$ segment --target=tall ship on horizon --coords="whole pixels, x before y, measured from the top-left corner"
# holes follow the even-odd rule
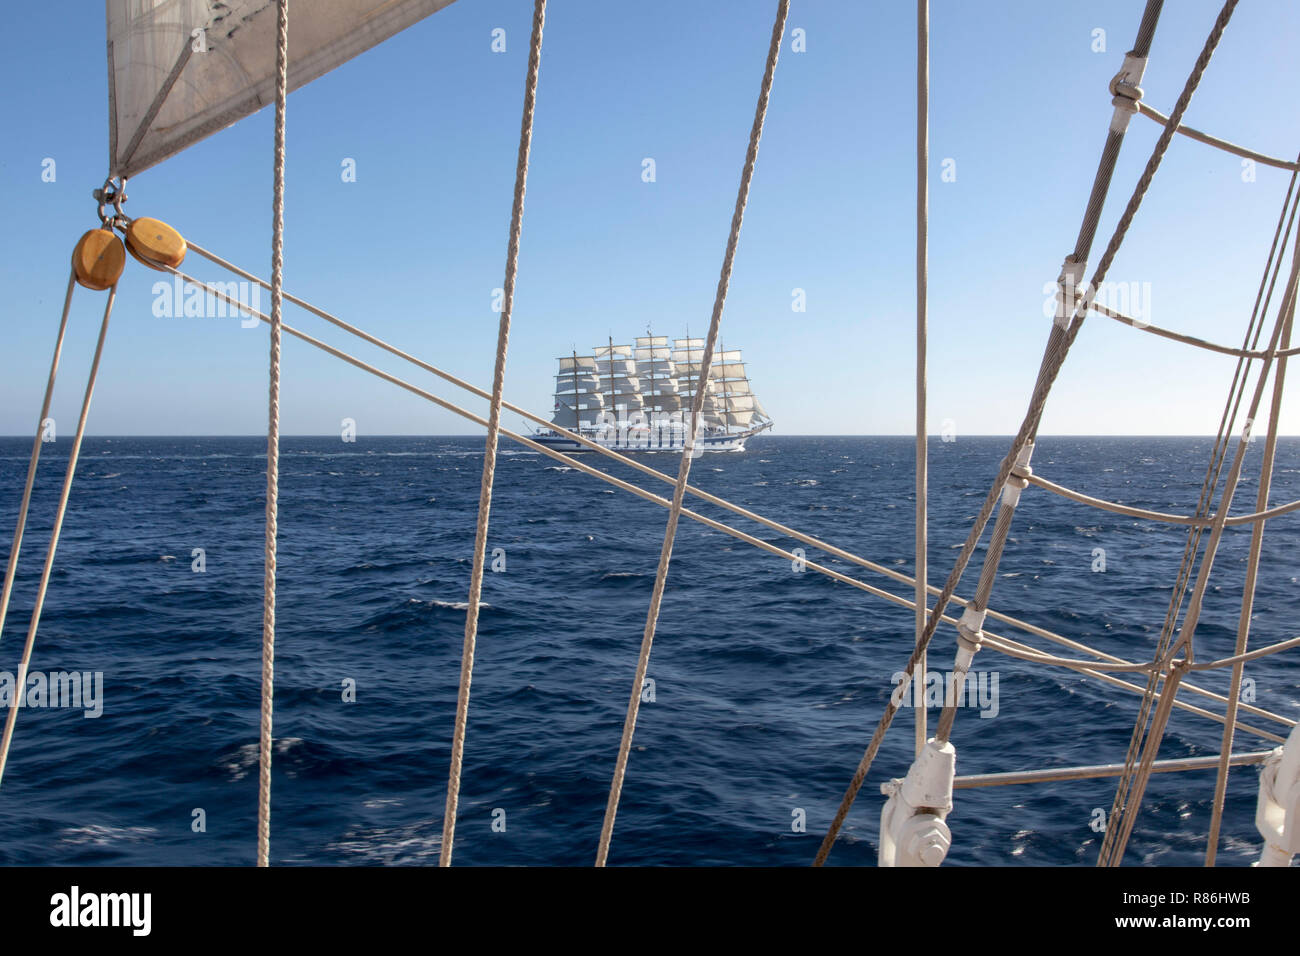
[[[583,356],[575,351],[558,359],[554,399],[553,429],[540,432],[534,440],[553,449],[570,452],[584,452],[591,449],[557,429],[571,431],[608,449],[624,452],[682,452],[686,446],[692,408],[698,391],[704,391],[694,448],[701,452],[744,452],[747,439],[775,425],[753,392],[740,350],[720,348],[713,357],[706,375],[702,375],[705,339],[689,337],[683,339],[651,335],[637,337],[634,345],[615,345],[612,339]]]

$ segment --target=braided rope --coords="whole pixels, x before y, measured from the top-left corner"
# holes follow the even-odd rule
[[[504,299],[499,328],[479,501],[473,565],[469,593],[440,855],[440,866],[449,866],[452,858],[471,682],[487,545],[487,538],[503,398],[504,378],[519,251],[546,4],[546,0],[535,0],[517,164],[504,287]]]
[[[607,802],[596,858],[596,866],[602,867],[606,864],[651,649],[655,633],[678,523],[694,451],[697,429],[714,349],[717,340],[751,181],[759,146],[790,1],[779,0],[765,67],[726,248],[698,379],[700,383],[693,398],[689,432],[682,454],[658,564],[613,777]]]
[[[76,432],[70,452],[43,568],[30,621],[25,645],[15,680],[15,693],[10,705],[0,745],[0,781],[6,767],[18,712],[22,689],[25,685],[58,544],[74,478],[112,311],[116,295],[116,284],[109,291],[84,395]]]
[[[277,558],[280,363],[281,353],[285,151],[285,119],[287,92],[288,26],[288,0],[277,0],[277,32],[275,114],[269,390],[264,558],[264,588],[259,768],[257,866],[269,867],[270,811],[275,621]]]
[[[1090,296],[1085,295],[1077,302],[1068,331],[1053,325],[1028,411],[991,487],[932,611],[922,641],[913,652],[905,668],[904,691],[914,675],[919,658],[934,635],[942,615],[978,543],[1016,460],[1037,429],[1047,397],[1069,349],[1082,328],[1090,303]],[[1171,121],[1158,140],[1089,284],[1090,289],[1097,289],[1106,276],[1136,214],[1205,69],[1237,0],[1228,0],[1175,106]],[[897,693],[890,699],[845,793],[814,861],[814,867],[823,865],[900,705]]]

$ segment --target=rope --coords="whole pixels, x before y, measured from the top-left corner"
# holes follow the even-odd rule
[[[1294,173],[1290,180],[1243,342],[1243,349],[1255,350],[1263,329],[1263,319],[1268,311],[1282,263],[1279,251],[1289,240],[1300,204],[1300,195],[1293,200],[1297,178]],[[1226,457],[1229,435],[1233,428],[1245,392],[1250,365],[1249,359],[1240,358],[1237,362],[1195,513],[1199,516],[1208,516],[1214,492]],[[1176,582],[1172,592],[1154,658],[1165,659],[1199,549],[1203,527],[1196,527],[1189,531]],[[1156,690],[1154,671],[1135,721],[1126,758],[1126,765],[1135,768]],[[1111,819],[1120,819],[1126,813],[1128,793],[1133,781],[1131,769],[1121,777],[1112,805]],[[1100,866],[1112,848],[1114,830],[1109,830],[1103,839],[1098,861]]]
[[[646,672],[677,528],[694,451],[697,430],[713,354],[729,284],[741,227],[789,7],[789,0],[779,0],[742,175],[698,378],[699,385],[693,398],[690,426],[681,458],[657,569],[617,759],[600,836],[595,865],[602,868],[606,863]]]
[[[1030,662],[1076,669],[1084,667],[1099,671],[1127,673],[1149,673],[1155,665],[1149,662],[1128,662],[1090,661],[1077,659],[1065,658],[1039,652],[1017,643],[1003,640],[987,632],[982,632],[982,643],[1009,656]],[[946,728],[941,724],[936,734],[936,739],[945,740],[941,735],[947,733],[951,727],[951,722]],[[953,706],[949,704],[945,704],[944,713],[949,713]]]
[[[1105,683],[1141,694],[1145,694],[1145,689],[1093,668],[1093,662],[1048,657],[1021,643],[984,630],[983,639],[990,648],[1004,654],[1031,662],[1054,664],[1100,680]],[[1297,721],[1242,702],[1239,708],[1279,723],[1288,728],[1294,726]],[[1223,716],[1177,700],[1176,707],[1221,723],[1225,720]],[[1300,644],[1299,637],[1257,651],[1248,656],[1252,658],[1278,652]],[[1225,696],[1184,682],[1182,687],[1199,695],[1224,704],[1229,699]],[[1079,649],[1118,664],[1128,665],[1132,662],[1079,645]],[[1285,738],[1252,726],[1249,732],[1281,743]],[[1189,670],[1206,670],[1227,665],[1233,661],[1229,659],[1208,664],[1193,665]],[[1152,664],[1143,664],[1133,669],[1139,672],[1152,670]],[[945,618],[946,622],[955,623],[951,618]]]
[[[1178,638],[1169,651],[1170,656],[1181,650],[1187,659],[1171,672],[1172,689],[1167,686],[1167,693],[1175,692],[1185,666],[1191,663],[1194,649],[1193,640],[1210,574],[1224,527],[1224,522],[1241,474],[1248,438],[1244,435],[1239,441],[1220,499],[1220,503]],[[1162,738],[1169,711],[1161,704],[1148,735],[1143,760],[1132,785],[1135,796],[1126,802],[1114,839],[1103,843],[1099,866],[1104,859],[1109,866],[1118,866],[1131,833],[1150,772],[1149,767]],[[1249,420],[1255,420],[1270,370],[1280,342],[1288,341],[1295,306],[1296,282],[1300,272],[1300,235],[1297,240],[1284,297],[1265,358],[1262,364],[1248,411]],[[1107,839],[1113,831],[1108,826]],[[1109,857],[1105,852],[1108,844],[1110,848]]]
[[[1112,121],[1072,256],[1066,261],[1076,265],[1081,273],[1088,258],[1122,144],[1127,124],[1117,127]],[[1019,496],[1001,503],[988,549],[985,556],[973,604],[976,610],[983,611],[988,605],[1019,500]],[[1129,55],[1145,59],[1162,6],[1162,0],[1154,0],[1146,5],[1133,52]],[[947,703],[942,711],[936,737],[941,744],[948,740],[957,713],[955,703]],[[1117,102],[1132,103],[1135,95],[1140,96],[1140,90],[1133,86],[1118,86],[1119,76],[1110,84]],[[962,635],[968,646],[973,642],[973,652],[979,649],[979,634]],[[1036,439],[1038,422],[1036,417],[1029,428],[1027,447]],[[966,670],[959,655],[953,669],[964,675]]]
[[[275,102],[273,207],[268,426],[267,443],[267,485],[265,515],[263,632],[262,653],[257,859],[258,867],[269,867],[270,812],[276,584],[277,564],[280,361],[281,350],[285,155],[285,119],[287,94],[288,24],[288,0],[277,0],[277,33]]]
[[[1300,645],[1300,636],[1285,640],[1245,653],[1240,653],[1233,656],[1206,662],[1193,663],[1189,669],[1195,671],[1218,669],[1228,666],[1251,661],[1295,647]]]
[[[27,675],[52,571],[56,552],[69,499],[103,351],[116,292],[116,284],[110,288],[89,373],[75,436],[72,445],[51,532],[50,540],[33,608],[21,661],[15,678],[14,693],[0,743],[0,781],[2,781],[8,758],[23,689],[26,685]],[[56,365],[59,349],[56,345],[55,358]],[[61,327],[59,335],[61,342],[63,331]]]
[[[701,498],[906,585],[914,585],[912,577],[792,529],[708,493],[694,489]],[[323,351],[481,426],[488,420],[285,324],[283,330]],[[670,501],[592,467],[578,459],[535,442],[504,427],[500,434],[559,462],[662,507],[671,507]],[[988,616],[1031,634],[1117,664],[1132,664],[1033,624],[989,608]],[[684,508],[682,515],[785,560],[794,560],[794,554],[753,536]],[[915,602],[840,573],[815,562],[805,562],[810,569],[898,605],[914,609]],[[199,281],[174,268],[168,271],[267,323],[270,318],[214,286]],[[1142,693],[1140,688],[1068,661],[1061,664],[1119,687]],[[606,448],[612,458],[640,469],[667,482],[674,483],[674,479]],[[1291,727],[1296,722],[1246,703],[1241,708]],[[1222,723],[1223,717],[1178,701],[1175,706]],[[1227,699],[1222,695],[1185,683],[1185,688],[1222,703]],[[1033,649],[985,631],[985,636],[1030,653]],[[1250,727],[1251,732],[1279,742],[1284,738]],[[951,600],[963,607],[971,602],[955,594]],[[466,389],[485,397],[489,394],[466,384]],[[927,586],[929,594],[940,594],[938,586]],[[944,615],[943,622],[955,625],[957,620]],[[443,372],[443,376],[459,382]]]
[[[75,285],[75,273],[70,272],[63,309],[54,347],[51,365],[30,458],[15,531],[12,540],[2,591],[0,595],[0,635],[2,635],[13,586],[42,444],[44,422],[48,418]]]
[[[1108,865],[1113,867],[1119,865],[1137,816],[1136,808],[1140,806],[1172,708],[1180,682],[1186,670],[1187,660],[1181,660],[1173,663],[1165,680],[1164,689],[1152,720],[1151,730],[1147,737],[1140,764],[1137,769],[1131,791],[1131,799],[1118,819],[1110,818],[1105,833],[1117,835],[1112,842]],[[1122,775],[1128,775],[1130,762],[1126,760]],[[1103,865],[1101,861],[1106,858],[1104,845],[1098,865]]]
[[[1233,425],[1244,393],[1249,362],[1239,360],[1236,367],[1215,444],[1203,483],[1195,515],[1207,515],[1227,448],[1227,436]],[[1286,210],[1295,182],[1294,175],[1277,227],[1244,341],[1253,351],[1263,327],[1258,321],[1266,311],[1271,298],[1281,261],[1273,262],[1284,223],[1289,237],[1297,206],[1292,206],[1291,221],[1287,220]],[[1155,656],[1158,660],[1165,655],[1190,577],[1203,527],[1198,526],[1189,532],[1177,580],[1172,594]],[[1134,768],[1149,712],[1155,700],[1155,678],[1149,684],[1135,723],[1126,760]],[[1112,818],[1122,813],[1132,778],[1127,774],[1121,778],[1112,806]],[[1108,843],[1103,839],[1102,852],[1108,851]],[[1271,268],[1273,273],[1271,282],[1268,276]]]
[[[1027,479],[1030,483],[1067,499],[1102,510],[1137,518],[1178,525],[1192,526],[1202,528],[1210,527],[1217,518],[1213,513],[1205,517],[1172,514],[1134,507],[1090,496],[1050,481],[1034,473]],[[1269,509],[1243,514],[1230,516],[1224,522],[1225,526],[1235,526],[1256,523],[1300,509],[1300,498]]]
[[[928,241],[929,75],[929,0],[917,0],[917,136],[916,159],[916,296],[915,531],[915,644],[921,645],[926,622],[928,567],[928,431],[927,427]],[[918,706],[914,711],[915,723],[914,743],[917,756],[924,748],[927,737],[927,709]],[[926,671],[926,658],[923,650],[917,665],[922,674]]]
[[[915,585],[916,578],[876,563],[688,484],[687,493],[848,561],[907,585]],[[347,332],[461,388],[482,399],[491,400],[491,394],[341,319],[298,297],[285,292],[284,298]],[[1077,502],[1135,517],[1177,524],[1208,525],[1211,519],[1176,515],[1125,506],[1086,495],[1053,483],[1034,473],[1028,479],[1031,483]],[[675,483],[675,478],[578,433],[572,432],[525,408],[503,400],[500,406],[538,424],[542,424],[600,454],[668,484]],[[188,240],[189,250],[268,290],[268,282]],[[269,322],[266,316],[239,300],[174,268],[174,274],[247,313]],[[1226,524],[1231,526],[1279,516],[1300,509],[1300,499],[1265,511],[1228,517]],[[1040,633],[1033,625],[988,609],[988,614],[1033,633]],[[1041,635],[1060,642],[1065,639],[1048,631],[1042,631]],[[927,585],[927,594],[941,594],[939,586]],[[285,331],[298,337],[298,331],[285,325]],[[1300,349],[1290,349],[1278,355],[1296,354]],[[954,595],[953,600],[964,605],[966,601]]]
[[[1237,145],[1222,139],[1214,137],[1189,127],[1180,124],[1177,129],[1178,133],[1200,142],[1239,156],[1250,159],[1262,165],[1293,171],[1300,170],[1300,162],[1290,162],[1272,157]],[[1137,112],[1167,127],[1171,120],[1160,112],[1138,101]]]
[[[977,611],[987,608],[995,581],[998,565],[1009,534],[1017,503],[1002,501],[972,604]],[[956,715],[956,703],[947,701],[941,713],[935,739],[941,744],[948,742]],[[964,679],[967,670],[959,657],[954,665],[954,673],[960,673]],[[979,641],[979,636],[958,633],[961,639]],[[978,651],[978,642],[974,648]]]
[[[1077,303],[1068,331],[1053,324],[1042,365],[1026,416],[1008,454],[1001,464],[994,482],[958,556],[955,564],[930,616],[921,646],[916,649],[906,665],[904,688],[914,675],[918,657],[935,633],[940,617],[981,537],[985,526],[1019,455],[1036,431],[1048,393],[1073,342],[1084,324],[1089,299],[1085,296]],[[1092,290],[1098,288],[1106,275],[1169,145],[1175,127],[1170,126],[1162,133],[1133,192],[1089,285]],[[823,864],[867,774],[899,705],[891,697],[848,787],[814,861],[815,867]],[[1175,106],[1174,118],[1181,120],[1237,0],[1228,0]],[[1108,134],[1107,154],[1115,133]],[[1153,4],[1149,4],[1144,22],[1150,17]]]
[[[915,586],[914,577],[850,552],[688,484],[687,493],[794,539],[907,586]],[[287,292],[284,297],[339,327],[480,397],[488,400],[491,394],[423,361]],[[384,372],[286,324],[282,330],[362,370],[380,377],[475,423],[485,426],[487,420]],[[624,483],[571,457],[536,444],[504,428],[500,434],[533,448],[563,463],[668,508],[670,502]],[[1033,635],[1117,663],[1129,663],[1027,621],[987,607],[987,615]],[[675,478],[559,426],[550,427],[610,458],[666,483],[675,484]],[[269,317],[215,286],[200,281],[178,269],[170,268],[171,273],[266,323]],[[1300,508],[1300,500],[1257,513],[1229,517],[1224,524],[1231,525],[1274,517]],[[268,288],[270,284],[190,242],[188,248],[250,281]],[[838,579],[913,610],[916,604],[842,575]],[[1099,507],[1110,504],[1066,489],[1034,476],[1031,482],[1085,503],[1097,502]],[[549,424],[545,418],[504,400],[501,406],[540,424]],[[1290,726],[1295,722],[1246,703],[1241,708]],[[1183,688],[1224,703],[1226,697],[1185,682]],[[724,524],[712,523],[715,529],[750,542],[758,541]],[[835,577],[837,573],[811,562],[811,569]],[[963,607],[972,602],[954,593],[950,600]],[[709,522],[696,513],[685,509],[683,515],[695,521]],[[794,554],[776,548],[770,552],[792,561]],[[929,596],[942,593],[938,586],[926,585]],[[1151,512],[1138,517],[1162,518],[1161,513]],[[1221,722],[1220,715],[1196,711]],[[1137,689],[1121,681],[1114,686]],[[1168,515],[1163,518],[1183,520],[1180,516]],[[956,623],[953,619],[945,617],[944,623]]]
[[[478,511],[474,559],[469,593],[440,857],[440,866],[450,866],[453,848],[477,627],[487,546],[487,537],[503,395],[505,366],[514,296],[544,20],[547,0],[535,0],[530,49],[507,256],[503,306],[500,321]]]
[[[1238,348],[1216,344],[1197,337],[1179,333],[1139,321],[1094,301],[1091,305],[1092,310],[1142,331],[1206,350],[1237,357],[1256,359],[1264,357],[1264,353],[1258,350]],[[1278,352],[1279,357],[1290,356],[1300,354],[1300,346]]]

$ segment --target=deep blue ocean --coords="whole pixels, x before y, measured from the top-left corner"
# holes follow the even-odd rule
[[[73,708],[22,708],[0,799],[0,864],[250,864],[255,857],[265,446],[263,438],[87,438],[31,669],[103,673],[101,717]],[[359,438],[349,445],[338,438],[291,437],[282,441],[272,858],[278,864],[434,864],[438,857],[482,456],[482,438]],[[650,665],[655,700],[642,706],[609,861],[618,865],[808,865],[911,649],[913,613],[683,519]],[[666,511],[503,441],[489,539],[505,568],[486,575],[466,751],[455,863],[589,865],[593,860],[664,527]],[[1184,529],[1100,513],[1031,487],[1023,497],[992,601],[995,608],[1135,660],[1150,658],[1185,543]],[[693,483],[903,572],[912,568],[913,450],[911,438],[759,436],[745,453],[697,459]],[[985,648],[974,667],[997,681],[996,706],[962,708],[954,732],[959,775],[1124,760],[1139,696],[1063,669],[1024,664]],[[958,791],[949,864],[1093,865],[1098,849],[1094,807],[1110,811],[1113,779]],[[1212,441],[1204,438],[1041,438],[1032,465],[1046,478],[1101,497],[1173,513],[1193,510]],[[965,437],[931,443],[930,578],[941,586],[1010,439]],[[1214,771],[1154,775],[1125,863],[1200,864]],[[46,446],[12,606],[0,646],[0,671],[16,671],[71,436]],[[1251,646],[1295,636],[1300,613],[1295,513],[1267,525]],[[874,864],[882,782],[907,771],[914,711],[901,710],[830,861],[841,865]],[[1250,531],[1227,531],[1198,633],[1198,660],[1232,653]],[[1219,862],[1244,866],[1259,852],[1253,823],[1258,770],[1233,770]],[[1300,717],[1300,673],[1295,652],[1247,665],[1258,706]],[[0,438],[0,541],[7,556],[31,439]],[[1175,710],[1160,757],[1218,753],[1220,724]],[[1272,502],[1300,498],[1300,439],[1282,440]],[[787,548],[798,544],[697,501],[692,507]],[[808,558],[903,594],[903,586],[809,549]],[[931,670],[950,669],[955,635],[945,625],[932,644]],[[1241,484],[1233,510],[1253,510],[1257,478]],[[1269,749],[1273,744],[1239,730],[1235,750]],[[614,465],[616,474],[666,493],[670,488]],[[958,593],[972,594],[981,558],[976,557]],[[1227,676],[1197,674],[1201,686],[1223,691]],[[990,631],[1049,646],[990,621]],[[644,459],[675,474],[677,458]]]

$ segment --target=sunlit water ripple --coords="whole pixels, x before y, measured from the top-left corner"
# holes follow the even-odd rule
[[[0,863],[250,864],[255,850],[265,442],[256,438],[86,440],[32,668],[104,672],[103,717],[86,720],[78,709],[23,709],[0,797]],[[272,854],[282,864],[427,864],[437,861],[481,466],[481,438],[360,438],[354,445],[327,438],[286,438],[281,457]],[[619,864],[808,864],[911,648],[912,613],[690,521],[682,521],[650,667],[655,700],[642,706],[610,861]],[[485,576],[455,860],[464,864],[589,864],[593,859],[665,522],[662,509],[507,444],[497,468],[490,548],[503,548],[505,570]],[[1151,655],[1185,543],[1181,530],[1100,513],[1030,488],[1018,513],[993,598],[994,607],[1135,660]],[[905,573],[912,567],[912,444],[909,438],[796,438],[763,436],[745,454],[703,457],[691,473],[697,485]],[[997,716],[965,707],[954,730],[961,774],[1123,760],[1138,698],[1067,671],[1023,664],[984,650],[975,667],[998,674]],[[1110,808],[1113,780],[960,791],[950,864],[1092,864],[1097,852],[1092,809]],[[1209,439],[1042,438],[1033,465],[1040,474],[1094,495],[1163,511],[1190,512],[1204,475]],[[931,580],[943,583],[1009,440],[961,438],[931,445]],[[1210,813],[1213,772],[1156,775],[1129,848],[1128,863],[1199,864]],[[0,655],[0,669],[16,671],[69,441],[48,445]],[[1252,634],[1255,644],[1293,636],[1300,603],[1293,514],[1268,524]],[[888,737],[832,861],[873,863],[882,780],[906,772],[914,715],[904,709]],[[1198,634],[1198,658],[1231,654],[1250,533],[1227,532]],[[1257,770],[1233,772],[1220,862],[1241,866],[1258,852],[1253,824]],[[1300,709],[1295,657],[1251,663],[1256,703],[1294,718]],[[7,553],[30,441],[0,438],[0,509]],[[1176,711],[1161,757],[1217,753],[1218,724]],[[1282,441],[1272,501],[1300,498],[1300,439]],[[887,579],[809,549],[808,558],[879,585]],[[930,666],[949,666],[954,633],[940,630]],[[796,544],[737,518],[732,523],[786,548]],[[1236,511],[1254,506],[1254,477],[1239,486]],[[1237,750],[1270,746],[1240,732]],[[194,548],[205,549],[205,573],[192,571]],[[356,702],[343,702],[344,681],[356,681]],[[1195,678],[1222,690],[1223,674]],[[674,473],[677,459],[646,459]],[[201,807],[207,832],[191,827]]]

